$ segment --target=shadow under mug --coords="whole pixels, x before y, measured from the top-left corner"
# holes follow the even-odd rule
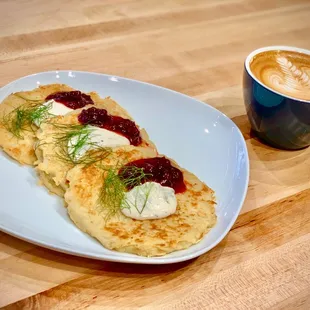
[[[270,145],[277,148],[294,150],[304,148],[310,145],[310,101],[293,98],[280,93],[268,87],[258,80],[252,73],[250,69],[250,62],[254,56],[262,52],[275,50],[273,51],[281,50],[299,52],[310,55],[310,51],[298,48],[285,46],[271,46],[258,49],[249,54],[245,61],[243,79],[243,95],[248,117],[254,132],[258,137]]]

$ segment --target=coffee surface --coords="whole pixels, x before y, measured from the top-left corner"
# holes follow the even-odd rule
[[[299,99],[310,100],[310,55],[297,52],[287,51],[279,51],[276,50],[272,51],[268,51],[260,53],[254,56],[250,63],[250,69],[254,76],[265,85],[274,90],[282,94]]]

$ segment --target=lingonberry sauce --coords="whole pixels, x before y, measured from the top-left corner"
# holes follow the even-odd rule
[[[79,91],[71,91],[67,92],[58,92],[48,95],[45,100],[52,100],[52,99],[57,102],[61,103],[68,107],[68,108],[76,110],[77,109],[82,108],[89,104],[94,104],[93,99],[92,101],[91,96],[85,94]]]
[[[134,122],[128,119],[123,118],[118,116],[113,116],[109,115],[105,109],[100,109],[92,107],[81,112],[78,117],[79,122],[83,124],[87,124],[92,125],[112,131],[124,136],[129,140],[131,145],[138,146],[142,141],[141,135],[139,130]]]
[[[119,173],[119,177],[124,180],[129,179],[134,179],[139,177],[140,173],[135,169],[131,169],[130,167],[142,168],[145,175],[146,175],[141,181],[142,184],[146,182],[156,182],[164,186],[170,187],[174,189],[176,193],[181,193],[186,190],[186,186],[183,179],[183,173],[177,168],[172,166],[170,161],[164,157],[156,157],[150,158],[137,160],[129,163],[120,169]],[[127,188],[129,189],[133,188],[137,184],[133,184]]]

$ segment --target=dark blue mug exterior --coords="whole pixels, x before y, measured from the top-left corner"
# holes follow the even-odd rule
[[[304,148],[310,145],[310,102],[290,98],[270,90],[257,81],[250,75],[245,65],[243,79],[243,93],[247,114],[253,130],[256,135],[270,145],[277,148],[288,149],[299,149]]]

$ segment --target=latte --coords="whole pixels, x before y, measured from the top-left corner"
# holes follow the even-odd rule
[[[253,75],[261,82],[268,87],[284,95],[303,100],[310,100],[310,55],[302,53],[282,50],[274,50],[272,51],[268,51],[262,52],[254,56],[250,63],[250,68]]]

